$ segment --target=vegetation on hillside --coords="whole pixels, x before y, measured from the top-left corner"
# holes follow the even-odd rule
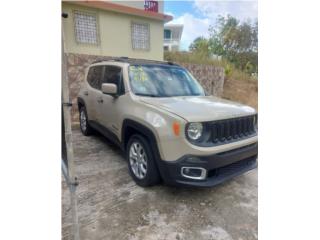
[[[230,16],[224,17],[220,17],[217,19],[217,23],[215,27],[211,26],[209,29],[210,37],[207,41],[208,41],[208,49],[209,53],[221,56],[229,61],[234,64],[237,68],[250,74],[258,72],[258,22],[251,23],[248,19],[248,21],[241,22],[237,19],[229,15]],[[202,43],[200,47],[203,45]]]
[[[169,52],[165,51],[164,54],[164,60],[174,62],[186,63],[203,64],[212,65],[220,67],[223,67],[225,70],[225,75],[226,79],[244,80],[248,81],[255,80],[257,78],[245,72],[238,69],[231,63],[228,60],[224,59],[219,60],[207,58],[203,57],[203,56],[193,52]]]
[[[258,24],[256,20],[253,24],[249,21],[240,22],[239,20],[231,16],[225,17],[218,17],[216,27],[211,26],[208,30],[210,38],[198,37],[190,44],[189,48],[190,52],[165,52],[164,58],[169,61],[186,62],[205,64],[210,64],[223,67],[225,70],[226,79],[247,80],[256,79],[258,71]]]

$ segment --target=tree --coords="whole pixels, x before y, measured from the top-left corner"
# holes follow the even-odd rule
[[[229,15],[226,17],[218,17],[217,21],[216,26],[210,26],[209,30],[210,36],[209,41],[208,39],[210,53],[219,55],[227,59],[237,67],[248,72],[248,73],[257,72],[258,60],[258,22],[256,21],[252,24],[249,20],[242,22]]]
[[[189,49],[192,52],[198,55],[203,58],[208,58],[210,53],[209,48],[209,43],[208,39],[207,39],[203,37],[198,37],[190,44]]]
[[[229,15],[225,17],[220,16],[217,18],[216,25],[209,27],[209,39],[202,37],[197,38],[189,45],[189,50],[200,58],[207,59],[213,54],[221,56],[229,61],[236,67],[248,73],[256,73],[258,70],[258,24],[257,20],[253,23],[249,20],[240,22],[239,20]]]

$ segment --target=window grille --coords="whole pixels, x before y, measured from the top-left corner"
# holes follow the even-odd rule
[[[95,14],[93,13],[89,13],[77,11],[74,11],[75,34],[76,40],[79,43],[92,44],[97,44],[99,43],[98,39],[97,28],[97,18]]]
[[[132,23],[131,28],[132,48],[138,50],[149,50],[150,48],[150,32],[149,25],[147,24],[136,23]]]

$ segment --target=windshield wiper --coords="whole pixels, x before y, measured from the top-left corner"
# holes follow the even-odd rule
[[[136,93],[134,94],[140,96],[153,97],[161,97],[159,95],[144,93]]]

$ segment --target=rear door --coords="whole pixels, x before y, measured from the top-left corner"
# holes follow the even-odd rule
[[[87,94],[88,104],[86,107],[89,119],[94,121],[97,122],[99,118],[99,107],[101,103],[101,98],[102,94],[101,89],[101,82],[103,75],[104,66],[100,65],[96,66],[92,66],[89,70],[87,78],[88,84],[89,85],[88,90],[85,94]]]

